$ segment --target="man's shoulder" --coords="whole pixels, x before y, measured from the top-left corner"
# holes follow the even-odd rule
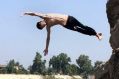
[[[46,15],[55,16],[69,16],[67,14],[55,13],[49,13]]]

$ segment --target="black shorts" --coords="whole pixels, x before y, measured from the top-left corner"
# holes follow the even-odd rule
[[[80,23],[77,19],[72,16],[68,16],[67,22],[65,26],[64,27],[71,30],[74,30],[74,26],[78,26],[82,28],[83,26],[84,28],[84,25]]]
[[[96,35],[97,34],[95,30],[92,28],[85,25],[84,25],[77,20],[77,19],[72,16],[68,16],[67,22],[65,26],[64,27],[68,29],[82,33],[88,35]],[[76,30],[76,28],[77,28],[77,29]]]

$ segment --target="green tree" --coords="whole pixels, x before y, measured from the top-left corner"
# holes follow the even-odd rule
[[[34,61],[33,59],[33,64],[30,69],[29,67],[30,70],[30,73],[35,74],[45,74],[45,69],[46,69],[45,65],[46,61],[41,59],[43,58],[42,57],[37,51],[36,54]]]
[[[0,69],[0,74],[6,74],[7,72],[6,67],[4,67]]]
[[[52,71],[52,73],[56,73],[60,71],[59,62],[58,58],[55,56],[54,56],[50,59],[49,64],[49,71]],[[51,68],[51,66],[52,66],[52,67]]]
[[[50,67],[54,70],[51,70],[55,73],[58,73],[67,74],[67,70],[66,72],[67,69],[66,69],[69,64],[70,60],[71,61],[70,57],[67,56],[67,54],[62,53],[57,56],[53,56],[50,60],[49,63],[49,67]]]
[[[14,66],[15,66],[15,61],[14,60],[10,60],[9,63],[8,62],[6,69],[8,74],[9,72],[11,74],[12,73],[16,73],[16,70]]]
[[[96,61],[94,65],[94,69],[97,69],[102,63],[103,65],[103,61]]]
[[[97,71],[98,69],[98,71],[102,69],[100,69],[101,67],[101,65],[105,62],[101,61],[96,61],[94,64],[93,73],[96,73]]]
[[[92,63],[91,65],[91,61],[88,56],[84,55],[80,55],[78,59],[76,61],[79,67],[80,71],[79,73],[84,75],[85,76],[86,76],[92,72],[93,68]]]
[[[79,69],[79,67],[74,64],[69,65],[71,64],[67,65],[67,68],[66,68],[68,75],[78,75]]]
[[[23,66],[18,63],[20,62],[15,62],[14,59],[12,60],[10,60],[6,67],[6,69],[5,69],[7,73],[12,74],[10,73],[22,74],[26,74],[27,72],[27,71]]]

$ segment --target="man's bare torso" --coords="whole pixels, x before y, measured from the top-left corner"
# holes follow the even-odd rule
[[[56,14],[52,13],[48,13],[50,14],[45,14],[50,18],[45,18],[44,21],[46,22],[47,26],[51,26],[49,27],[56,25],[60,25],[65,26],[68,18],[68,15],[60,14],[58,14],[54,13]]]

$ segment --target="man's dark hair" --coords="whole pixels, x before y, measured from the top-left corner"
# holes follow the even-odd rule
[[[44,29],[39,26],[41,26],[41,22],[37,22],[36,27],[41,30]]]

